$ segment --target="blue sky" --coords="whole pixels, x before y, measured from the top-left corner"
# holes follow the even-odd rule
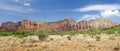
[[[55,21],[60,20],[67,18],[72,18],[76,20],[76,21],[87,20],[95,19],[100,18],[107,18],[112,19],[112,20],[120,23],[120,5],[119,7],[120,0],[0,0],[0,23],[8,21],[12,21],[14,22],[24,20],[39,21],[47,22],[51,21]]]

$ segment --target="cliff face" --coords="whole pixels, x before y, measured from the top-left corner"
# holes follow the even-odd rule
[[[78,23],[80,27],[80,29],[86,30],[95,29],[96,29],[109,28],[115,26],[119,25],[118,24],[111,21],[111,20],[104,18],[99,18],[99,19],[87,21],[83,21],[79,22]]]
[[[96,29],[107,28],[115,26],[119,25],[118,24],[113,22],[112,21],[105,18],[95,19],[97,20],[83,21],[77,22],[74,20],[70,18],[68,19],[66,19],[54,22],[38,22],[30,21],[26,20],[15,23],[11,22],[6,22],[1,25],[1,28],[8,31],[15,31],[19,29],[21,29],[27,31],[37,30],[38,28],[41,29],[49,30],[56,31],[61,31],[76,30],[87,30]]]
[[[2,27],[0,25],[0,30],[2,30]]]
[[[7,31],[14,31],[18,29],[18,27],[15,23],[11,22],[4,22],[6,23],[2,23],[1,28]]]
[[[18,29],[29,30],[27,31],[31,30],[35,30],[39,28],[43,28],[45,25],[45,23],[43,22],[39,22],[27,21],[23,21],[16,23],[19,24],[18,27]]]
[[[59,20],[61,21],[51,22],[47,23],[47,29],[51,30],[51,29],[55,31],[59,30],[64,31],[69,30],[73,30],[73,25],[76,25],[78,23],[76,21],[70,18],[69,19]]]

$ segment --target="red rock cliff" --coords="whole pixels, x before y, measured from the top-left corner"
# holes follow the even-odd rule
[[[26,20],[15,23],[11,22],[6,22],[1,25],[1,28],[8,31],[14,31],[20,29],[28,31],[35,30],[39,29],[37,28],[42,29],[56,31],[60,31],[75,30],[87,30],[96,29],[107,28],[115,26],[119,25],[118,24],[111,21],[111,20],[105,18],[95,19],[97,20],[83,21],[77,22],[74,20],[70,18],[68,19],[66,19],[54,22],[38,22],[30,21]]]

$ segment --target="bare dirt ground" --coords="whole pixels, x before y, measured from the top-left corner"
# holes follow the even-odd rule
[[[23,38],[19,39],[21,38],[14,37],[12,36],[0,37],[0,51],[120,51],[120,35],[115,36],[117,35],[112,36],[114,35],[106,35],[102,34],[104,35],[98,35],[100,36],[100,40],[98,41],[96,40],[97,38],[91,36],[85,35],[78,35],[70,37],[71,36],[66,35],[62,36],[56,35],[52,35],[47,38],[48,39],[44,41],[40,41],[38,37],[36,36],[30,36]]]

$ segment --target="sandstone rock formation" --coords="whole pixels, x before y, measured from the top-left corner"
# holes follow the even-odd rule
[[[101,18],[97,19],[88,21],[84,21],[86,20],[82,21],[78,22],[78,23],[80,27],[80,29],[86,30],[95,29],[96,29],[109,28],[115,26],[119,25],[118,24],[113,22],[110,20],[106,18]]]
[[[69,19],[59,20],[61,21],[51,22],[47,23],[47,29],[52,30],[50,29],[56,30],[60,30],[64,31],[69,30],[74,30],[73,24],[74,25],[78,24],[77,23],[76,21],[70,18]]]
[[[67,19],[66,19],[54,22],[37,22],[25,20],[15,23],[11,22],[6,22],[1,25],[1,28],[8,31],[15,31],[19,29],[25,30],[26,31],[37,30],[38,28],[41,29],[49,30],[56,31],[61,31],[76,30],[87,30],[96,29],[107,28],[115,26],[119,25],[118,24],[113,22],[110,20],[105,18],[101,18],[93,20],[88,21],[82,20],[84,21],[77,22],[74,20],[70,18],[69,18]]]
[[[2,30],[2,27],[0,27],[0,30]]]
[[[7,31],[14,31],[18,29],[18,25],[15,24],[17,23],[9,22],[4,22],[6,23],[2,23],[1,27],[3,27],[1,28]]]
[[[36,22],[24,20],[25,21],[17,22],[18,25],[19,23],[18,28],[18,29],[29,30],[35,30],[39,28],[43,28],[45,26],[45,22]]]

